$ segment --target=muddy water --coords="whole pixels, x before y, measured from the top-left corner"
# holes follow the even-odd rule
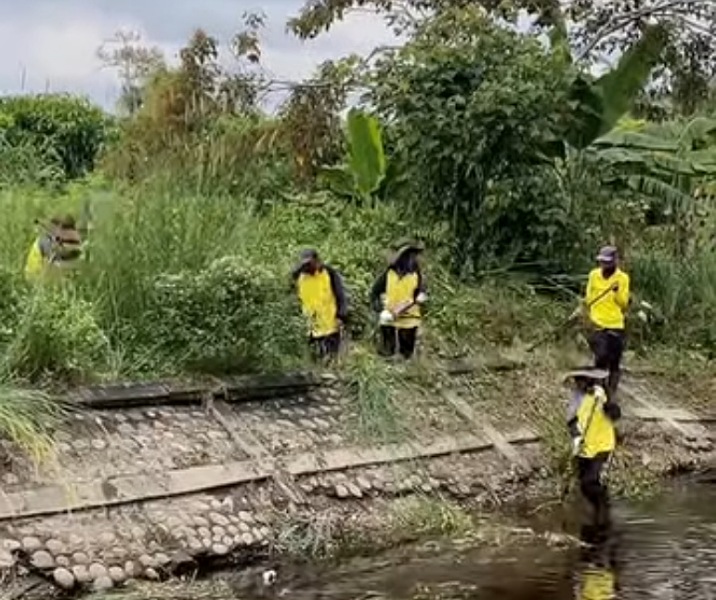
[[[588,600],[623,599],[716,600],[716,485],[675,485],[648,503],[615,504],[613,533],[588,550],[548,548],[543,544],[524,543],[497,551],[461,550],[451,545],[435,543],[329,567],[302,568],[299,572],[281,573],[278,584],[272,592],[249,594],[254,597],[278,596],[295,600],[349,600],[374,598],[424,600],[474,599],[479,600],[563,600],[577,598]],[[573,533],[578,536],[585,533],[577,526]]]

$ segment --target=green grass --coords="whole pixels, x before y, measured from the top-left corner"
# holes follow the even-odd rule
[[[64,413],[64,406],[55,399],[40,391],[23,389],[7,383],[0,383],[0,435],[14,443],[32,459],[36,462],[40,462],[48,457],[51,453],[53,445],[51,434],[52,427],[57,424]]]

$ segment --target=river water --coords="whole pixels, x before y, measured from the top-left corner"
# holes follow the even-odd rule
[[[278,584],[271,591],[237,594],[236,598],[281,597],[293,600],[355,600],[359,599],[422,600],[472,599],[477,600],[605,600],[609,599],[716,600],[716,485],[673,485],[648,502],[636,503],[615,503],[613,532],[589,548],[551,548],[531,542],[491,551],[459,549],[450,544],[437,542],[397,550],[374,557],[351,560],[337,565],[307,567],[279,574]],[[584,535],[584,529],[576,525],[571,533]],[[560,510],[552,521],[555,528],[561,527],[558,523]]]

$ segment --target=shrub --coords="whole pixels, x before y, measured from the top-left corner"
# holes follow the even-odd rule
[[[303,327],[285,285],[265,270],[234,257],[225,257],[211,263],[205,271],[163,275],[158,278],[152,292],[147,318],[147,333],[150,339],[157,340],[158,349],[166,358],[175,356],[177,362],[189,369],[212,372],[266,370],[287,365],[301,356],[305,344],[302,335]]]
[[[0,98],[0,130],[6,143],[19,149],[28,145],[48,161],[47,168],[60,167],[66,179],[75,179],[84,175],[93,169],[98,155],[110,134],[111,122],[101,109],[82,98],[65,95],[39,95],[35,96],[19,96]]]
[[[48,285],[39,285],[26,298],[13,339],[6,351],[5,366],[7,371],[24,378],[37,379],[43,376],[52,376],[67,380],[74,380],[85,377],[100,370],[108,354],[109,347],[107,339],[95,318],[95,309],[92,303],[79,297],[71,285]]]

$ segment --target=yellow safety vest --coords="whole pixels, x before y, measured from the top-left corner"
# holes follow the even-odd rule
[[[582,585],[579,596],[579,600],[612,600],[616,598],[616,579],[613,572],[606,569],[590,569],[584,572]]]
[[[385,299],[385,307],[387,310],[394,311],[403,305],[413,302],[419,285],[419,275],[415,272],[407,274],[401,277],[395,270],[389,269],[387,273]],[[420,325],[421,317],[421,310],[419,305],[413,304],[410,308],[401,314],[395,321],[393,325],[398,328],[414,328]]]
[[[36,239],[31,246],[26,259],[25,271],[25,275],[28,280],[35,280],[42,276],[43,273],[47,264],[46,258],[45,260],[40,249],[40,240]]]
[[[580,456],[584,458],[592,458],[598,454],[613,451],[616,443],[616,436],[614,424],[604,412],[604,405],[607,400],[606,394],[601,387],[597,387],[594,392],[586,394],[583,398],[577,412],[578,427],[583,439]]]
[[[304,273],[300,274],[297,281],[297,289],[303,312],[310,320],[311,335],[318,338],[327,336],[339,331],[340,323],[337,317],[337,302],[332,288],[330,275],[328,270],[324,268],[314,274]]]
[[[630,280],[627,274],[618,269],[608,278],[604,278],[600,268],[595,268],[589,276],[585,301],[590,307],[590,319],[598,328],[623,330],[625,326],[625,313],[628,307],[630,290]],[[616,292],[604,292],[616,285],[620,288]]]

